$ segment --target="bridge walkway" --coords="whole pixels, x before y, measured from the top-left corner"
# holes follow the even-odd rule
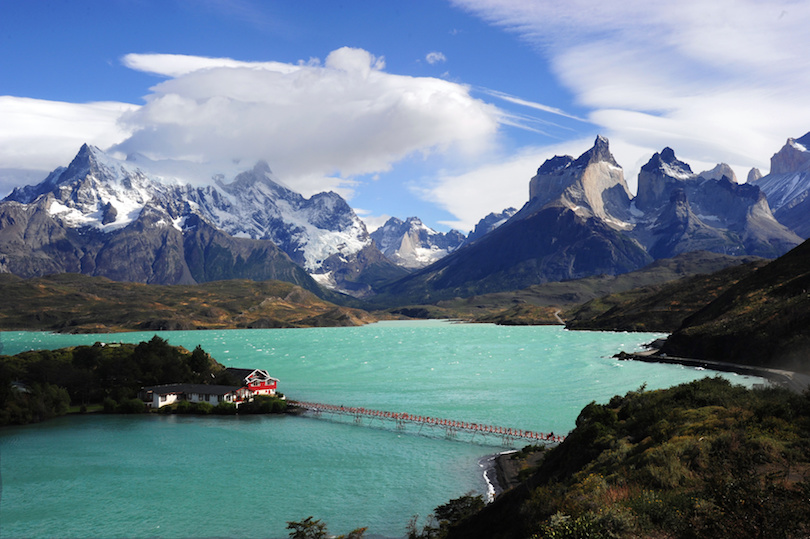
[[[500,437],[504,445],[510,445],[513,441],[523,440],[550,445],[560,443],[565,440],[564,436],[547,433],[483,424],[397,412],[382,411],[360,407],[349,407],[338,405],[300,401],[288,401],[288,406],[317,414],[325,413],[338,415],[353,416],[359,424],[363,418],[371,418],[370,426],[375,419],[393,422],[397,428],[403,428],[407,424],[416,424],[420,426],[420,432],[423,425],[444,430],[447,437],[453,438],[463,431],[475,435]]]

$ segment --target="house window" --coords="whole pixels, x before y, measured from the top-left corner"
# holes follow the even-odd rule
[[[160,395],[159,398],[160,402],[165,402],[167,398],[167,396],[165,395]]]
[[[223,398],[223,396],[222,395],[218,395],[217,398],[217,403],[222,402]]]
[[[261,384],[261,382],[259,381],[254,381],[250,384],[253,386],[260,386]]]
[[[210,394],[205,394],[204,396],[204,400],[206,401],[210,401]]]

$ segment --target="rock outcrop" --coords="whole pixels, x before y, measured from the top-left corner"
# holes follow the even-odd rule
[[[428,227],[417,217],[409,217],[405,221],[392,217],[381,227],[371,233],[371,237],[383,254],[399,266],[411,269],[416,269],[424,267],[442,258],[459,247],[464,241],[466,237],[456,229],[446,233],[438,232]]]
[[[771,159],[771,169],[769,174],[752,183],[757,186],[765,193],[775,217],[781,222],[803,238],[810,238],[810,221],[807,217],[810,213],[810,133],[806,133],[803,137],[796,139],[789,138],[786,143]]]
[[[485,235],[508,221],[513,215],[517,213],[517,209],[510,207],[498,213],[492,212],[483,218],[476,224],[474,228],[466,237],[465,244],[471,243],[479,239]]]

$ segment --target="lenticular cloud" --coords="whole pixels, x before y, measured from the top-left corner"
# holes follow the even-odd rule
[[[455,149],[478,151],[490,141],[498,127],[498,109],[471,97],[466,87],[439,79],[399,76],[383,72],[384,61],[363,50],[344,48],[331,52],[324,62],[314,61],[300,65],[231,63],[188,56],[190,69],[182,65],[182,57],[173,57],[170,72],[164,71],[166,58],[155,54],[155,67],[150,69],[150,54],[124,60],[128,65],[146,71],[164,72],[175,77],[154,86],[144,106],[123,116],[120,122],[134,134],[113,149],[127,153],[140,152],[155,158],[182,158],[195,160],[266,159],[282,177],[340,174],[346,176],[389,170],[391,164],[415,152]]]

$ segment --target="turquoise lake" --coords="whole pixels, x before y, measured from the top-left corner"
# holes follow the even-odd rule
[[[445,438],[442,432],[364,423],[307,416],[220,417],[92,415],[66,417],[36,425],[0,429],[0,469],[2,484],[0,503],[0,537],[194,537],[287,538],[286,522],[312,516],[327,523],[330,533],[341,534],[366,525],[368,537],[403,537],[409,519],[420,514],[420,523],[438,505],[469,492],[487,493],[481,460],[504,449],[496,439]],[[192,349],[199,344],[226,366],[264,368],[281,381],[278,389],[292,399],[360,407],[562,434],[571,430],[582,407],[646,385],[648,389],[665,387],[715,374],[679,366],[617,361],[610,356],[618,352],[636,350],[661,335],[637,333],[569,332],[559,327],[516,327],[431,321],[423,322],[385,322],[353,328],[157,332],[172,344]],[[26,332],[1,332],[2,354],[98,342],[137,342],[151,338],[156,332],[96,335],[67,335]],[[731,381],[749,386],[762,380],[724,373]]]

